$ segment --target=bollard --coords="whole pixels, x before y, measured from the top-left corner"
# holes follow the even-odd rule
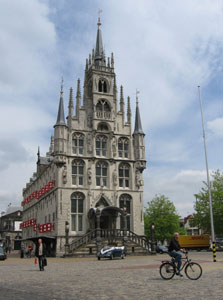
[[[212,244],[213,258],[213,262],[216,262],[216,245],[214,241]]]

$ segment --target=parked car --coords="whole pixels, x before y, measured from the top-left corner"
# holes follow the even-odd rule
[[[166,246],[162,245],[158,245],[156,248],[156,252],[161,254],[165,253],[168,253],[168,248]]]
[[[105,247],[101,249],[99,253],[97,255],[99,261],[102,258],[110,258],[111,260],[115,257],[119,257],[123,259],[125,258],[125,251],[124,246],[122,247],[106,246]]]
[[[0,248],[0,260],[5,260],[7,257],[5,253],[4,249],[1,245]]]

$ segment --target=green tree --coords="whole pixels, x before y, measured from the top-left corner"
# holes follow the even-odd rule
[[[151,200],[153,201],[148,202],[148,208],[146,208],[144,216],[145,228],[145,233],[148,239],[152,238],[151,237],[151,224],[154,223],[155,227],[155,237],[157,241],[161,241],[163,243],[165,239],[169,240],[173,236],[174,232],[178,232],[181,234],[185,234],[184,229],[180,227],[179,217],[177,213],[174,205],[166,196],[162,195],[157,195]]]
[[[223,235],[223,178],[223,174],[218,170],[214,172],[211,175],[213,179],[211,182],[211,192],[212,202],[213,216],[214,222],[215,234],[219,235]],[[196,200],[194,207],[195,213],[193,221],[193,225],[195,225],[202,229],[207,233],[211,232],[210,218],[209,199],[208,190],[208,186],[206,182],[203,182],[204,186],[201,189],[200,194],[195,194]]]

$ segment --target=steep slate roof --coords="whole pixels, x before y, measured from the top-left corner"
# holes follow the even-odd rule
[[[57,121],[55,125],[66,125],[65,123],[64,110],[64,106],[63,101],[62,90],[61,92],[60,101],[58,111]]]
[[[140,114],[138,105],[138,101],[136,104],[135,122],[135,127],[133,135],[134,134],[139,134],[137,133],[144,134],[143,130],[142,129]]]
[[[102,35],[100,27],[101,23],[100,22],[100,17],[98,20],[97,26],[98,24],[97,36],[96,41],[95,58],[95,63],[98,64],[99,64],[99,61],[101,61],[103,53],[103,52]]]

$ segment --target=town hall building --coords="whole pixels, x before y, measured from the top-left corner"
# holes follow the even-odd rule
[[[37,169],[23,191],[24,200],[22,201],[23,211],[23,221],[21,225],[24,240],[37,242],[38,237],[42,237],[47,246],[48,254],[55,255],[95,254],[103,246],[107,244],[125,245],[129,252],[134,252],[138,249],[145,250],[146,246],[144,237],[143,192],[143,171],[146,167],[145,154],[145,135],[142,128],[137,95],[136,101],[135,121],[132,125],[132,116],[129,97],[125,100],[122,85],[120,89],[120,98],[117,97],[117,87],[113,53],[106,59],[102,42],[101,23],[99,17],[95,48],[86,60],[85,72],[82,97],[80,80],[78,78],[75,101],[73,95],[73,88],[70,89],[68,109],[68,115],[66,119],[64,113],[63,86],[61,86],[58,114],[54,128],[54,134],[51,138],[49,152],[43,157],[38,149]]]

